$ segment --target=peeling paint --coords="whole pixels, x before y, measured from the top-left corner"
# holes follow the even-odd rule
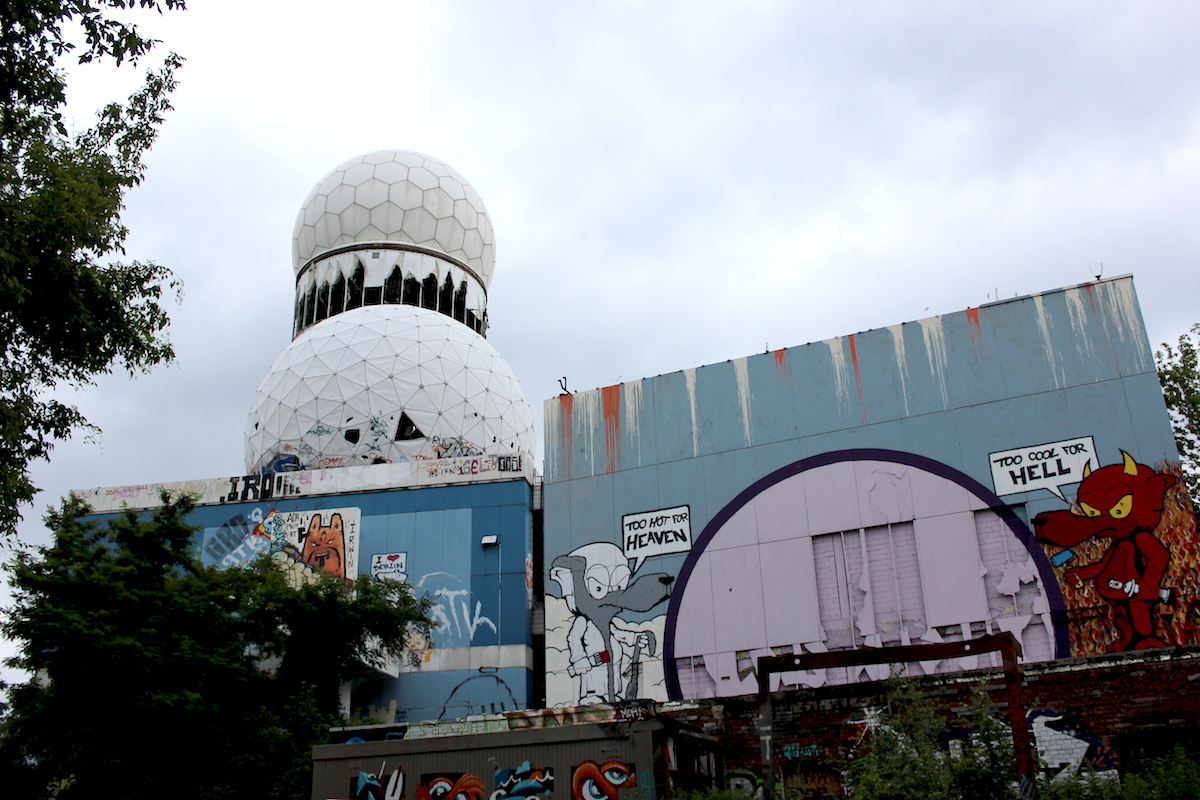
[[[733,360],[739,403],[741,409],[745,443],[748,447],[752,444],[751,425],[750,390],[747,366],[747,359],[744,357]]]

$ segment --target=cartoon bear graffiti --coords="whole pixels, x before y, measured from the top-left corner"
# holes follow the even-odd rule
[[[1113,605],[1118,637],[1112,646],[1118,651],[1164,647],[1168,644],[1157,632],[1154,604],[1170,598],[1172,592],[1162,585],[1169,560],[1169,551],[1153,533],[1162,519],[1166,492],[1176,483],[1176,478],[1139,463],[1122,450],[1123,462],[1093,470],[1086,464],[1077,496],[1078,512],[1061,510],[1039,513],[1033,521],[1038,541],[1066,548],[1073,547],[1094,537],[1113,541],[1097,562],[1067,569],[1063,579],[1080,588],[1090,578],[1101,598]]]
[[[583,705],[633,699],[639,696],[642,657],[655,657],[658,646],[654,632],[636,629],[619,615],[622,611],[646,612],[668,598],[673,577],[663,573],[645,574],[633,580],[628,559],[619,546],[609,543],[597,542],[580,547],[566,555],[559,556],[551,563],[550,578],[561,586],[564,599],[573,617],[567,636],[569,659],[568,674],[579,679],[579,703]]]

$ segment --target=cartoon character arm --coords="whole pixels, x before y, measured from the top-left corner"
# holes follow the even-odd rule
[[[1134,543],[1146,559],[1146,567],[1142,574],[1142,580],[1138,598],[1142,600],[1159,600],[1162,580],[1169,560],[1169,551],[1153,534],[1147,531],[1142,531],[1135,534]]]
[[[656,645],[656,637],[652,631],[635,629],[625,620],[619,617],[614,617],[611,623],[612,638],[625,647],[639,646],[651,656],[655,655]]]

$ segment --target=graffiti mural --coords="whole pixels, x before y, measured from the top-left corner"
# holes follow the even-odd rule
[[[347,508],[284,512],[256,507],[247,514],[238,514],[217,528],[205,528],[200,546],[203,563],[224,568],[245,566],[261,554],[269,554],[284,568],[290,580],[297,584],[313,580],[322,573],[350,579],[358,573],[357,560],[360,526],[360,509]]]
[[[648,623],[632,623],[621,616],[627,612],[648,612],[669,598],[672,577],[662,572],[636,576],[625,550],[609,542],[595,542],[553,559],[549,577],[561,587],[562,601],[547,605],[547,647],[556,654],[555,664],[547,663],[548,682],[570,680],[574,688],[553,693],[566,695],[557,704],[617,702],[621,700],[655,696],[654,681],[647,681],[646,663],[658,656],[662,633],[661,617]]]
[[[617,800],[619,790],[637,787],[636,766],[616,758],[611,758],[601,763],[594,761],[585,761],[573,770],[572,781],[572,800]]]
[[[1052,547],[1051,560],[1061,571],[1060,580],[1070,608],[1104,606],[1110,628],[1104,650],[1115,652],[1160,647],[1182,643],[1173,635],[1163,616],[1175,617],[1172,609],[1178,605],[1182,574],[1172,569],[1173,549],[1164,542],[1162,524],[1168,508],[1181,498],[1171,491],[1180,483],[1175,475],[1137,463],[1131,455],[1121,450],[1122,462],[1095,469],[1085,464],[1073,509],[1042,512],[1032,520],[1039,542]],[[1075,648],[1080,655],[1090,653],[1096,644],[1085,639]],[[1190,544],[1182,549],[1186,554],[1195,548]]]
[[[470,773],[436,773],[434,774],[423,774],[415,792],[416,800],[477,800],[485,794],[484,784],[479,777]]]
[[[1064,779],[1078,775],[1089,769],[1098,773],[1108,772],[1113,775],[1120,766],[1118,752],[1096,735],[1076,710],[1034,709],[1027,714],[1043,768],[1053,780]]]
[[[394,769],[389,776],[385,771],[387,766],[385,761],[378,774],[374,773],[361,772],[350,779],[350,800],[402,800],[404,793],[404,774],[401,768]]]
[[[497,768],[495,772],[495,790],[488,800],[506,800],[510,798],[549,798],[553,791],[554,780],[552,768],[543,766],[532,766],[528,760],[516,768]]]

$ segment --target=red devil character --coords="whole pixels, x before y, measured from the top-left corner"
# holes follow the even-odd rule
[[[1162,582],[1169,558],[1168,550],[1153,534],[1162,517],[1166,492],[1176,483],[1176,478],[1136,462],[1122,450],[1123,463],[1106,466],[1093,472],[1086,464],[1077,496],[1078,511],[1054,511],[1039,513],[1033,520],[1038,540],[1062,547],[1073,547],[1093,537],[1113,541],[1098,562],[1065,570],[1064,579],[1071,584],[1081,588],[1084,580],[1092,579],[1099,595],[1114,606],[1118,638],[1115,644],[1116,650],[1137,650],[1168,645],[1156,633],[1152,605],[1170,594]]]

